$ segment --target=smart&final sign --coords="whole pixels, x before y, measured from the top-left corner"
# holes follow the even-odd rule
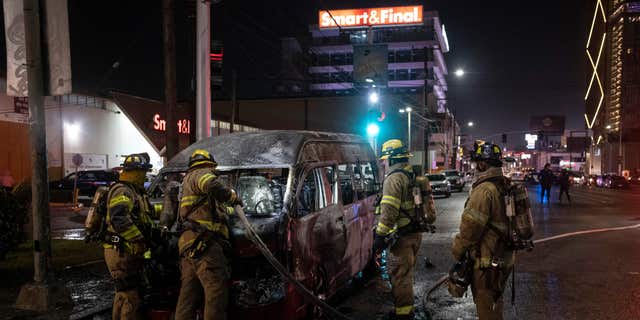
[[[353,27],[380,26],[409,25],[423,24],[423,5],[416,6],[405,6],[395,7],[373,8],[358,9],[336,10],[328,10],[319,11],[319,28],[321,29],[342,27],[346,28]]]
[[[153,118],[153,129],[159,131],[165,132],[166,130],[166,120],[162,119],[161,118],[159,114],[155,114]],[[178,133],[183,134],[190,134],[190,120],[186,119],[182,119],[177,121],[177,123]]]

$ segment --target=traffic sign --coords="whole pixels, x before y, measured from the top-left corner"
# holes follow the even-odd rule
[[[81,154],[74,154],[72,158],[72,163],[77,167],[81,166],[83,162],[83,158]]]

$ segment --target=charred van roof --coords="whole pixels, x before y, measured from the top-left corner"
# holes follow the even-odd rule
[[[189,157],[195,149],[205,149],[213,155],[220,169],[230,168],[290,167],[296,164],[301,147],[307,142],[314,141],[323,141],[362,144],[366,145],[367,141],[360,136],[349,134],[305,131],[275,130],[273,131],[242,132],[207,138],[197,142],[183,150],[170,160],[168,164],[164,167],[162,171],[184,171],[187,167]]]

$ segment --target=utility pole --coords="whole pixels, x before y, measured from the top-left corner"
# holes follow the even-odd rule
[[[229,132],[232,133],[234,132],[234,127],[236,122],[237,112],[237,73],[235,69],[233,69],[232,72],[232,80],[231,107],[231,119],[230,128]]]
[[[163,40],[164,62],[165,101],[167,125],[165,135],[165,143],[166,147],[165,156],[165,161],[169,161],[174,155],[178,153],[178,138],[176,114],[177,108],[176,71],[175,27],[174,12],[175,3],[174,0],[162,0],[163,24]]]
[[[196,109],[196,114],[197,140],[201,140],[211,136],[211,98],[210,75],[210,1],[197,0],[196,15]]]
[[[31,187],[32,199],[31,205],[33,224],[34,275],[33,282],[23,286],[16,302],[16,308],[40,311],[52,310],[58,302],[71,303],[70,293],[63,286],[55,285],[49,271],[51,264],[51,248],[49,197],[47,163],[46,133],[44,101],[44,77],[42,53],[40,1],[36,0],[24,0],[25,42],[28,83],[30,142],[32,168]]]

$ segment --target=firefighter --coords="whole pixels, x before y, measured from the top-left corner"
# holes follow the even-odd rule
[[[425,217],[426,223],[430,224],[435,221],[435,207],[430,193],[431,189],[428,180],[424,177],[416,178],[407,160],[412,156],[400,140],[393,139],[383,143],[381,160],[386,161],[387,166],[380,203],[380,216],[374,236],[374,252],[380,252],[390,245],[390,254],[388,262],[391,271],[390,276],[395,309],[390,318],[401,319],[413,319],[414,313],[413,273],[424,230],[417,226],[416,204],[414,200],[413,187],[417,185],[420,189],[420,199],[424,199]],[[398,238],[392,245],[388,240],[395,233]]]
[[[233,213],[232,205],[242,205],[235,192],[221,183],[217,178],[215,169],[217,165],[212,155],[206,150],[198,149],[193,152],[189,159],[189,169],[182,183],[182,197],[180,201],[179,218],[185,230],[180,236],[178,244],[180,256],[181,278],[181,288],[176,311],[176,320],[195,319],[198,301],[204,301],[204,319],[226,319],[226,311],[228,295],[227,281],[230,275],[228,256],[230,245],[229,240],[228,215]],[[204,292],[204,300],[202,300],[202,292]]]
[[[515,259],[514,251],[509,248],[506,236],[509,222],[506,212],[504,197],[506,187],[506,180],[503,175],[500,146],[488,143],[481,145],[476,145],[470,159],[476,164],[472,189],[462,214],[459,233],[455,236],[452,248],[453,257],[460,263],[466,259],[470,259],[473,266],[468,277],[477,311],[480,320],[493,319],[503,319],[503,305],[502,295],[507,280],[512,270]]]
[[[144,188],[145,175],[152,168],[148,153],[126,155],[123,165],[123,170],[119,177],[119,181],[110,187],[107,200],[107,211],[106,220],[108,232],[103,246],[105,262],[114,281],[116,289],[112,312],[112,319],[141,319],[141,297],[139,291],[143,283],[140,273],[145,257],[148,258],[153,245],[152,239],[153,225],[151,218],[156,216],[156,210],[162,209],[151,206]]]

